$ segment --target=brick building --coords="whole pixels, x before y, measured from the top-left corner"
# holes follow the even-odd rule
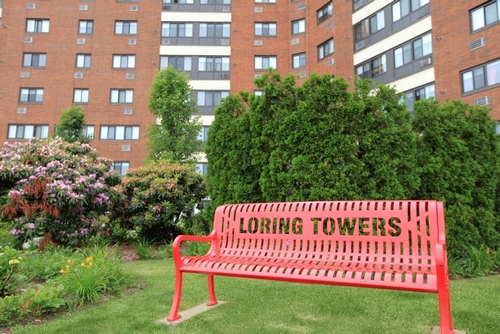
[[[253,79],[272,67],[283,75],[293,72],[301,83],[313,72],[345,77],[351,84],[355,75],[390,85],[407,94],[408,107],[421,98],[435,97],[440,101],[456,99],[490,106],[494,119],[500,119],[500,49],[494,41],[500,30],[500,7],[499,1],[457,0],[451,6],[442,0],[364,0],[342,1],[312,0],[47,0],[0,1],[0,140],[23,141],[33,136],[44,137],[52,134],[62,110],[72,105],[82,106],[85,110],[88,133],[95,135],[92,144],[102,155],[115,160],[115,168],[123,172],[128,168],[141,166],[146,158],[146,128],[154,119],[147,109],[147,99],[155,71],[170,64],[188,73],[204,127],[199,139],[205,140],[217,106],[223,97],[241,90],[254,91]],[[201,173],[206,171],[206,161],[202,158],[197,167]]]

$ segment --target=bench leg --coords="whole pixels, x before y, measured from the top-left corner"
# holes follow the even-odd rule
[[[440,318],[441,334],[455,334],[452,325],[452,319],[450,299],[449,286],[446,281],[447,287],[439,290],[438,294],[439,306]]]
[[[208,281],[208,289],[210,301],[205,304],[208,306],[213,306],[217,304],[218,304],[218,302],[215,294],[214,283],[214,276],[212,275],[207,275]]]
[[[175,286],[175,290],[172,305],[170,312],[170,313],[166,319],[168,322],[172,322],[177,320],[181,318],[181,316],[178,312],[180,304],[182,293],[182,272],[180,271],[176,271]]]

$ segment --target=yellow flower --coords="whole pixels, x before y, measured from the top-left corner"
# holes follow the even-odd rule
[[[17,259],[13,259],[9,261],[10,266],[11,265],[19,263],[19,260]]]
[[[87,257],[86,260],[86,262],[92,262],[93,261],[93,257]]]
[[[87,263],[89,264],[82,263],[82,267],[87,268],[93,267],[91,266],[93,265],[92,262]]]
[[[66,274],[70,272],[70,267],[68,264],[64,270],[63,268],[60,272],[63,274]]]
[[[71,265],[75,264],[74,263],[73,260],[69,259],[68,260],[67,262]]]

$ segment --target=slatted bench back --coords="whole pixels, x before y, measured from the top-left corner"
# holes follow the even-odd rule
[[[437,243],[445,244],[442,202],[430,201],[325,201],[323,202],[299,202],[225,205],[217,208],[214,221],[214,230],[218,239],[212,249],[212,254],[243,258],[259,258],[263,261],[274,259],[286,261],[291,264],[315,265],[318,269],[328,270],[329,267],[346,268],[353,279],[350,283],[346,281],[346,285],[361,285],[365,282],[387,288],[428,291],[437,292],[436,274],[435,247]]]

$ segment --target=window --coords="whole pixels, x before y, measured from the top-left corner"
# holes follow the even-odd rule
[[[356,42],[368,37],[371,34],[373,34],[379,31],[385,27],[385,20],[384,11],[382,10],[377,13],[373,16],[369,18],[364,20],[356,25],[355,26],[355,36]]]
[[[400,67],[412,61],[423,57],[427,55],[432,54],[432,37],[431,32],[394,50],[395,64],[396,68]]]
[[[221,99],[226,97],[229,95],[229,91],[199,91],[197,94],[197,105],[200,106],[219,106],[221,103]]]
[[[127,171],[130,167],[130,163],[128,162],[113,162],[113,166],[112,169],[117,171],[123,176],[125,175]]]
[[[101,126],[100,131],[100,140],[139,140],[139,126]]]
[[[255,3],[276,3],[276,0],[255,0]]]
[[[135,21],[116,21],[115,24],[115,34],[126,35],[133,35],[137,34],[137,22]]]
[[[292,21],[292,34],[297,34],[306,32],[305,31],[305,19],[299,19],[301,20]]]
[[[317,24],[319,24],[321,23],[333,15],[333,9],[332,2],[330,2],[324,6],[317,11]]]
[[[128,69],[135,68],[135,55],[113,55],[113,68],[119,68]]]
[[[376,58],[371,61],[372,75],[372,76],[376,76],[387,72],[386,56],[385,54]]]
[[[318,46],[318,59],[320,60],[326,57],[334,52],[334,44],[333,39],[331,39],[327,41]]]
[[[474,31],[495,23],[500,20],[500,5],[499,1],[491,1],[475,9],[470,11],[472,31]]]
[[[160,69],[162,69],[170,65],[176,69],[182,71],[191,71],[192,67],[192,61],[191,57],[177,56],[161,56],[160,59]]]
[[[356,75],[357,75],[361,78],[370,78],[371,76],[371,72],[370,63],[366,63],[362,65],[356,67]]]
[[[201,0],[200,3],[203,4],[231,4],[231,0]]]
[[[230,24],[228,23],[201,23],[199,27],[199,36],[202,37],[230,37]]]
[[[277,24],[275,23],[255,23],[254,27],[255,35],[256,36],[276,36],[277,30]]]
[[[20,102],[28,102],[39,103],[43,102],[43,99],[44,89],[36,88],[21,88],[20,93]]]
[[[74,95],[73,102],[76,103],[88,103],[89,101],[89,89],[74,89]]]
[[[472,69],[470,69],[461,73],[463,92],[465,93],[480,89],[486,87],[496,85],[500,83],[500,61],[498,58],[497,60],[490,62]]]
[[[199,133],[198,134],[197,139],[203,142],[206,142],[208,138],[208,136],[209,126],[203,126]]]
[[[162,37],[192,37],[193,29],[193,24],[191,23],[162,23]]]
[[[129,104],[133,103],[133,90],[129,89],[122,89],[124,90],[116,89],[112,89],[111,92],[110,102],[112,103]]]
[[[49,20],[35,19],[27,19],[26,32],[31,33],[48,33],[49,31]]]
[[[163,3],[170,4],[193,4],[193,0],[163,0]]]
[[[195,171],[199,173],[199,174],[206,175],[208,170],[208,164],[206,163],[196,163],[195,167]]]
[[[49,137],[48,136],[49,125],[24,125],[16,124],[14,125],[9,125],[8,135],[8,139],[30,139],[34,137],[41,139]]]
[[[46,58],[48,56],[44,53],[24,53],[23,56],[23,67],[45,67],[46,65]]]
[[[210,72],[219,71],[229,71],[229,57],[199,57],[198,62],[198,71],[212,71]]]
[[[415,11],[429,3],[429,0],[401,0],[399,1],[398,1],[392,5],[392,18],[393,22],[395,22],[406,16],[411,12]]]
[[[93,21],[85,20],[80,20],[79,23],[79,34],[92,34],[93,32]]]
[[[89,54],[77,54],[76,57],[76,68],[90,68],[91,64],[91,55]]]
[[[263,96],[264,94],[265,93],[261,90],[255,90],[254,93],[255,96]]]
[[[423,99],[432,98],[430,97],[435,97],[435,85],[431,84],[426,86],[412,90],[413,91],[406,92],[406,103],[408,110],[413,111],[414,102]]]
[[[84,134],[85,137],[93,139],[94,137],[94,126],[92,125],[86,125],[83,130]]]
[[[254,69],[257,70],[267,70],[270,68],[277,69],[277,57],[275,56],[255,56],[254,61]]]
[[[302,54],[297,54],[292,56],[292,68],[294,69],[304,67],[306,66],[306,54],[304,53],[300,53]]]

